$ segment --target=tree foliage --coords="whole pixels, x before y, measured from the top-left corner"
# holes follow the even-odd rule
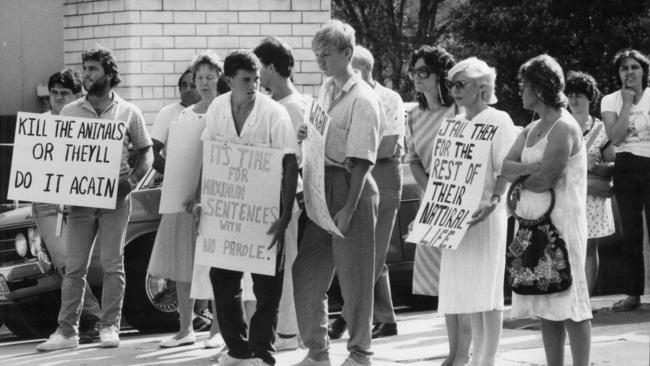
[[[358,42],[368,48],[376,56],[375,78],[399,91],[405,100],[412,100],[412,84],[406,76],[410,53],[422,44],[443,45],[459,60],[471,56],[482,58],[497,69],[497,95],[500,100],[496,107],[510,112],[517,125],[526,125],[531,119],[531,113],[523,111],[518,93],[517,74],[519,66],[528,59],[542,53],[547,53],[556,58],[566,71],[579,70],[593,74],[603,92],[612,92],[620,86],[615,72],[612,68],[612,58],[619,50],[630,47],[645,52],[650,51],[650,15],[650,0],[410,0],[333,0],[333,15],[349,23],[356,29]]]
[[[373,77],[382,83],[391,87],[399,92],[409,100],[412,93],[412,83],[406,76],[410,53],[416,48],[423,44],[432,44],[436,42],[439,35],[436,25],[440,5],[448,0],[333,0],[333,16],[347,22],[355,28],[357,37],[357,42],[370,50],[376,59]]]
[[[517,124],[524,125],[531,121],[531,113],[523,110],[518,92],[517,77],[519,66],[530,58],[542,53],[547,53],[556,58],[565,71],[576,70],[588,72],[595,77],[604,93],[615,91],[621,86],[616,72],[611,65],[613,57],[619,50],[630,47],[646,52],[650,49],[650,40],[648,36],[648,10],[649,1],[625,0],[564,1],[560,0],[476,0],[457,5],[450,13],[445,25],[445,45],[459,60],[469,56],[476,56],[485,60],[497,69],[497,95],[500,100],[497,107],[509,112]]]

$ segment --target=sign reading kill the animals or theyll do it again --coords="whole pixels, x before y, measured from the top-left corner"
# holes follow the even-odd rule
[[[266,233],[279,216],[283,150],[235,144],[219,141],[203,141],[203,166],[201,182],[201,216],[195,256],[195,263],[224,269],[268,275],[275,275],[277,246],[267,250],[273,236]]]
[[[8,193],[8,199],[27,201],[112,209],[116,206],[123,141],[127,128],[124,122],[118,121],[18,112]]]
[[[407,241],[422,245],[453,249],[457,248],[468,228],[468,222],[474,212],[478,209],[483,191],[488,160],[491,156],[491,143],[498,129],[498,124],[485,123],[460,119],[446,119],[442,124],[434,142],[429,181]]]

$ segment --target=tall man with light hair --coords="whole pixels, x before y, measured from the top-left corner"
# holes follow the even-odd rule
[[[152,142],[146,128],[144,118],[139,108],[123,99],[113,90],[120,82],[117,63],[110,49],[100,48],[82,52],[83,76],[83,84],[88,93],[85,97],[64,106],[59,115],[75,117],[101,119],[123,122],[126,126],[123,141],[116,206],[114,209],[71,206],[68,218],[68,232],[66,268],[61,289],[61,307],[58,319],[59,326],[47,341],[36,346],[38,351],[50,351],[59,349],[79,347],[78,329],[88,269],[94,244],[100,247],[100,260],[103,273],[102,308],[103,313],[100,322],[100,346],[104,348],[117,347],[120,341],[119,336],[120,319],[125,289],[125,280],[123,250],[127,224],[130,212],[130,200],[128,195],[151,167],[153,161]],[[129,149],[130,145],[138,153],[133,169],[128,166]]]
[[[309,220],[306,225],[305,231],[293,269],[295,301],[300,332],[309,353],[298,365],[303,366],[315,365],[324,366],[330,365],[329,353],[327,293],[336,269],[344,302],[342,313],[348,324],[350,337],[348,344],[349,357],[344,361],[343,366],[371,365],[371,333],[375,253],[374,233],[379,197],[376,184],[369,172],[377,157],[381,111],[380,103],[375,93],[353,70],[351,63],[355,42],[355,32],[352,27],[335,19],[319,30],[313,38],[312,45],[319,67],[328,79],[323,83],[319,96],[319,102],[331,118],[325,141],[325,195],[329,210],[337,227],[345,237],[341,238],[330,234]],[[299,138],[306,136],[306,125],[299,128]]]
[[[405,121],[405,113],[402,99],[399,94],[392,90],[383,86],[373,79],[374,58],[370,51],[363,46],[356,45],[354,51],[352,62],[353,68],[360,71],[363,80],[371,86],[379,98],[385,115],[380,131],[380,142],[377,154],[377,159],[371,173],[378,186],[380,198],[375,235],[375,290],[373,318],[374,325],[372,334],[372,338],[397,335],[396,318],[392,302],[388,271],[385,262],[397,213],[399,208],[402,188],[402,173],[400,159],[404,151]]]

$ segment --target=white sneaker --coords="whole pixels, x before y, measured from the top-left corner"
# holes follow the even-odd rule
[[[170,348],[188,345],[194,344],[196,340],[195,337],[195,332],[190,332],[186,336],[179,338],[172,337],[167,339],[160,342],[159,347],[164,348]]]
[[[119,334],[115,326],[108,326],[100,330],[100,348],[114,348],[119,346],[120,339],[119,338]]]
[[[293,365],[294,366],[331,366],[331,363],[329,359],[327,360],[323,360],[319,361],[311,359],[308,355],[303,360],[298,363]]]
[[[219,360],[218,365],[219,366],[249,366],[252,359],[241,359],[233,357],[227,354],[226,354]]]
[[[38,345],[36,348],[37,351],[44,352],[57,350],[64,349],[77,348],[79,345],[79,336],[73,336],[67,337],[56,332],[51,334],[49,338],[44,342]]]
[[[221,334],[218,333],[204,341],[204,348],[209,349],[218,348],[224,346],[225,344],[221,335]]]
[[[300,343],[299,339],[297,335],[288,338],[276,337],[276,342],[275,340],[274,346],[277,352],[282,351],[290,350],[294,350],[300,348]]]

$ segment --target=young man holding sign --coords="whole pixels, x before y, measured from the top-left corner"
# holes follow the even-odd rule
[[[67,227],[62,221],[63,205],[44,203],[34,203],[32,210],[41,236],[47,244],[47,248],[53,263],[62,277],[65,271]],[[82,79],[78,72],[71,69],[66,69],[52,75],[48,81],[49,100],[52,110],[43,114],[48,115],[59,115],[63,106],[82,97]],[[99,337],[99,321],[101,314],[99,302],[92,292],[88,283],[86,286],[80,323],[80,343],[91,343]]]
[[[336,269],[344,301],[342,315],[348,323],[350,338],[348,344],[349,356],[342,365],[350,366],[371,364],[371,330],[373,301],[376,215],[379,200],[377,187],[370,173],[371,168],[375,161],[379,144],[379,133],[381,114],[380,103],[374,91],[352,69],[351,60],[355,43],[355,30],[347,24],[334,20],[319,30],[312,41],[312,47],[320,68],[329,79],[324,82],[320,92],[319,103],[331,118],[325,141],[325,192],[328,208],[338,229],[346,238],[334,236],[311,221],[307,223],[293,270],[296,307],[301,336],[309,350],[308,355],[297,365],[304,366],[313,365],[324,366],[329,365],[329,341],[327,333],[327,292]],[[301,126],[298,137],[305,137],[306,126]]]
[[[252,273],[253,289],[257,302],[256,312],[251,320],[248,336],[241,303],[241,286],[242,272],[220,268],[212,268],[210,274],[215,300],[218,322],[229,351],[218,363],[222,366],[249,365],[275,365],[275,360],[272,355],[280,299],[282,291],[283,277],[282,257],[285,231],[290,222],[295,195],[298,170],[296,157],[297,143],[294,130],[287,112],[281,105],[258,91],[261,65],[254,53],[247,51],[235,51],[228,55],[224,62],[224,73],[232,91],[217,97],[209,107],[206,117],[206,128],[202,137],[203,141],[224,140],[230,143],[278,149],[283,153],[282,166],[270,169],[282,169],[281,205],[280,214],[268,230],[269,249],[277,245],[278,257],[276,274],[272,276]],[[244,172],[240,171],[240,180],[245,180]],[[240,207],[248,204],[244,197]],[[255,272],[258,268],[249,268],[249,272]],[[204,208],[202,212],[207,213],[208,208]]]
[[[116,62],[110,50],[101,48],[82,53],[84,87],[88,93],[86,97],[66,105],[60,113],[64,116],[110,120],[106,125],[115,124],[125,126],[125,132],[122,137],[123,144],[115,209],[71,206],[68,218],[68,232],[66,269],[61,290],[61,308],[59,314],[59,327],[45,342],[37,346],[38,351],[49,351],[66,348],[77,348],[79,339],[78,330],[81,306],[86,284],[86,276],[95,239],[101,250],[101,263],[103,271],[102,317],[100,321],[100,333],[101,347],[117,347],[119,343],[119,325],[125,286],[125,278],[123,260],[123,248],[125,232],[130,210],[130,201],[127,196],[137,183],[151,167],[153,156],[151,149],[152,142],[146,129],[144,119],[139,108],[121,98],[112,90],[120,81]],[[138,157],[132,170],[127,163],[130,144],[137,151]]]

